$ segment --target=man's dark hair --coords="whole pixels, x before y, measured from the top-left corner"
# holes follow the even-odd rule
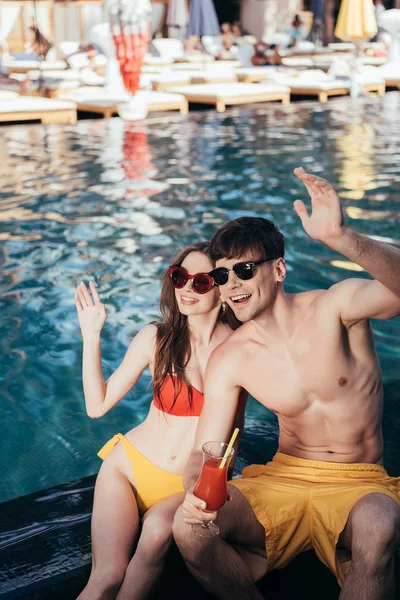
[[[215,261],[225,257],[229,259],[238,258],[251,251],[255,258],[273,258],[284,257],[284,237],[272,221],[259,217],[242,217],[228,222],[218,229],[211,240],[210,245],[210,255],[212,260]]]

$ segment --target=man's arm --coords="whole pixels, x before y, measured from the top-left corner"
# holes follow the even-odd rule
[[[358,233],[344,225],[343,215],[338,195],[331,184],[320,178],[307,173],[302,169],[296,169],[295,174],[302,180],[310,195],[313,213],[309,215],[307,209],[302,201],[298,200],[293,204],[305,230],[313,239],[323,242],[330,248],[344,255],[351,261],[359,265],[376,280],[350,279],[332,286],[328,293],[336,302],[341,314],[342,322],[353,322],[367,318],[386,319],[392,318],[400,314],[400,250],[388,244],[380,242]]]
[[[241,389],[232,380],[234,357],[234,348],[227,342],[216,348],[209,359],[205,375],[204,404],[197,428],[194,446],[184,472],[184,484],[186,489],[193,487],[201,470],[202,462],[202,445],[213,440],[224,442],[229,441],[235,419]]]
[[[237,371],[235,367],[235,349],[232,343],[226,342],[218,347],[212,354],[208,363],[205,376],[205,397],[204,406],[198,424],[194,446],[186,466],[184,474],[184,484],[187,491],[183,506],[184,519],[186,523],[197,523],[215,519],[217,513],[204,512],[207,504],[193,494],[193,489],[202,468],[202,447],[204,443],[215,440],[225,442],[229,441],[236,415],[241,388],[234,383],[234,375]]]

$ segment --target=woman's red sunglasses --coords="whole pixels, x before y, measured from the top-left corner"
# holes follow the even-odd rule
[[[215,284],[213,278],[207,273],[198,273],[194,275],[190,275],[184,267],[172,265],[168,269],[168,274],[172,284],[176,289],[180,289],[184,287],[189,279],[192,280],[192,289],[199,294],[204,294],[210,291]]]

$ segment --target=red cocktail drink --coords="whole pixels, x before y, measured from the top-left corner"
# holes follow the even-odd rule
[[[203,445],[203,463],[202,470],[196,484],[193,492],[195,496],[205,501],[207,505],[205,510],[209,512],[214,512],[219,510],[225,504],[228,495],[227,476],[230,461],[234,453],[233,447],[231,448],[225,460],[222,469],[220,466],[224,458],[225,451],[227,450],[227,444],[220,442],[210,442]],[[192,525],[192,530],[198,535],[202,537],[213,537],[219,534],[219,529],[217,525],[211,521],[205,521],[205,522]]]
[[[218,467],[221,461],[211,459],[204,462],[200,476],[197,482],[193,493],[207,503],[206,510],[212,512],[219,510],[225,503],[228,495],[227,478],[228,463],[222,468]]]

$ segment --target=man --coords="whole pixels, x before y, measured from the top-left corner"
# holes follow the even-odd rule
[[[198,580],[218,598],[240,600],[261,599],[249,569],[234,547],[265,549],[269,570],[283,567],[299,553],[310,548],[336,575],[342,587],[340,600],[394,600],[394,553],[400,541],[400,479],[389,478],[382,465],[382,382],[369,319],[390,319],[400,313],[400,250],[363,236],[344,225],[339,198],[329,182],[296,168],[295,173],[304,183],[311,197],[312,211],[310,215],[302,201],[296,200],[294,207],[308,235],[340,253],[369,272],[375,280],[349,279],[336,284],[327,290],[317,290],[291,295],[285,293],[283,283],[286,274],[283,237],[271,222],[260,218],[241,218],[224,225],[213,237],[211,250],[217,266],[212,275],[220,287],[222,298],[245,324],[212,354],[206,371],[205,400],[194,448],[185,473],[186,499],[175,518],[174,536],[189,568]],[[228,487],[231,499],[218,513],[206,513],[204,502],[191,493],[201,467],[201,444],[211,440],[227,440],[231,429],[241,387],[278,416],[280,428],[279,451],[271,463],[245,468],[241,479],[233,480]],[[220,527],[220,536],[210,539],[196,536],[189,524],[215,519]]]

